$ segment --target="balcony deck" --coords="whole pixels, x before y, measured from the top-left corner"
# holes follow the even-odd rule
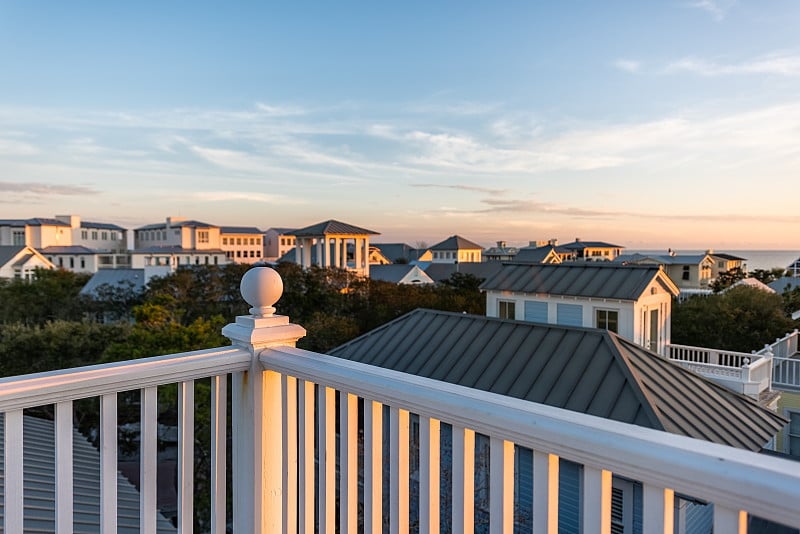
[[[676,495],[688,495],[714,505],[714,532],[746,532],[750,515],[800,528],[800,468],[795,462],[428,379],[293,348],[305,331],[269,310],[277,298],[260,278],[253,291],[243,291],[254,315],[241,317],[223,330],[234,346],[0,380],[0,411],[5,414],[3,524],[5,533],[24,532],[27,497],[25,481],[23,409],[55,404],[55,465],[56,481],[54,531],[73,532],[75,505],[71,491],[77,467],[72,454],[72,403],[86,397],[100,397],[100,531],[115,532],[118,525],[117,403],[120,392],[139,390],[141,397],[140,523],[144,532],[154,532],[159,515],[156,502],[157,387],[178,384],[178,532],[191,533],[193,513],[194,380],[211,379],[211,532],[226,532],[226,513],[232,516],[234,533],[334,532],[337,520],[340,532],[355,532],[361,522],[366,532],[409,532],[412,510],[420,532],[436,531],[447,521],[455,533],[475,531],[475,434],[489,437],[489,532],[512,532],[514,520],[514,445],[533,450],[532,532],[558,532],[559,458],[581,464],[580,522],[582,532],[612,532],[612,475],[618,475],[642,484],[643,532],[674,532]],[[453,426],[449,518],[441,517],[442,489],[441,424]],[[418,473],[411,477],[411,416],[419,420]],[[232,483],[232,510],[227,509],[226,477],[230,467]],[[389,479],[384,479],[383,458],[388,451]],[[418,498],[409,488],[412,477],[419,483]],[[233,460],[229,467],[225,459],[229,439]],[[231,433],[226,433],[228,407],[232,414]],[[363,435],[363,458],[359,458],[358,438]],[[383,488],[389,489],[388,509],[384,507]],[[384,448],[383,428],[388,428],[387,452]],[[359,422],[359,402],[363,407],[363,420]],[[359,471],[363,477],[363,490],[359,490]]]

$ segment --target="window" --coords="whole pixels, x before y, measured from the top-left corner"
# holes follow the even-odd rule
[[[241,245],[242,244],[241,240],[242,242],[241,238],[236,238],[236,243],[237,245]]]
[[[614,310],[597,309],[596,312],[596,328],[602,328],[613,332],[618,333],[618,311]]]
[[[13,245],[25,245],[25,230],[16,230],[14,231],[13,232]]]
[[[85,258],[81,257],[80,260],[80,266],[82,269],[86,267],[85,262]]]
[[[261,250],[257,250],[256,253],[256,257],[261,257],[262,255],[262,254]]]
[[[112,231],[110,234],[111,240],[116,241],[118,238],[118,234],[116,231]]]
[[[222,239],[222,243],[223,245],[227,245],[228,243],[228,239],[227,237],[223,237]]]
[[[108,232],[100,232],[100,239],[102,239],[104,241],[108,241]]]
[[[74,257],[70,257],[69,260],[70,268],[74,268]]]
[[[241,252],[242,252],[241,250],[237,250],[236,253],[236,257],[241,257]]]
[[[250,258],[255,257],[255,252],[256,251],[252,250],[250,252]]]
[[[97,240],[98,238],[98,232],[96,231],[92,231],[91,234],[91,239],[93,240]]]
[[[198,241],[200,243],[208,243],[209,241],[209,233],[207,230],[197,231]]]
[[[504,301],[500,300],[498,303],[498,317],[502,319],[515,319],[515,301]]]
[[[86,230],[82,230],[81,233],[81,239],[83,240],[87,240],[88,238],[88,231]]]
[[[690,267],[688,266],[684,266],[683,269],[682,276],[682,280],[690,280]]]

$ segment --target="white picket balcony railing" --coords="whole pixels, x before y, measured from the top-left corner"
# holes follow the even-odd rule
[[[667,348],[667,358],[682,366],[717,382],[734,391],[757,398],[760,393],[771,388],[772,382],[772,361],[770,352],[754,353],[747,353],[673,344],[669,344]]]
[[[381,532],[387,516],[391,532],[406,532],[409,527],[409,418],[416,413],[420,423],[419,458],[419,532],[438,532],[440,522],[440,423],[452,424],[452,532],[473,532],[475,433],[490,437],[490,532],[513,531],[514,467],[515,444],[534,450],[532,532],[556,533],[558,522],[558,458],[583,464],[581,511],[583,532],[611,533],[611,482],[613,473],[643,483],[643,532],[673,532],[673,502],[676,491],[714,504],[714,532],[746,532],[748,513],[800,528],[800,469],[789,461],[335,358],[293,348],[303,329],[268,311],[274,297],[243,292],[255,315],[242,317],[223,330],[235,343],[229,347],[0,380],[0,410],[5,414],[4,533],[22,533],[24,512],[22,409],[47,404],[56,404],[56,532],[72,532],[71,402],[81,398],[101,396],[101,532],[116,532],[116,393],[137,389],[142,391],[141,531],[155,532],[156,387],[168,384],[179,384],[178,530],[183,533],[192,531],[193,380],[212,377],[212,532],[225,533],[226,494],[225,407],[227,377],[231,374],[233,530],[237,533],[334,532],[337,506],[341,532],[354,532],[360,519],[368,532]],[[390,476],[383,481],[383,406],[388,406]],[[389,510],[383,510],[382,490],[389,486]],[[363,434],[363,461],[358,461],[358,434]],[[363,400],[363,428],[358,423],[358,398]],[[359,464],[363,472],[363,491],[358,488]]]

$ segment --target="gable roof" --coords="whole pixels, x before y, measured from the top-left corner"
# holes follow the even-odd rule
[[[450,250],[473,249],[483,250],[482,246],[464,238],[458,235],[454,235],[430,247],[430,250]]]
[[[666,289],[677,297],[679,290],[660,268],[654,265],[623,265],[615,263],[583,262],[579,263],[547,264],[526,264],[508,263],[494,276],[488,279],[479,288],[483,290],[494,290],[594,298],[608,298],[633,301],[638,299],[654,279],[660,278]]]
[[[671,254],[657,255],[634,253],[635,254],[621,255],[615,258],[614,262],[631,264],[652,263],[656,263],[664,265],[698,265],[708,258],[710,261],[714,261],[709,254]]]
[[[22,227],[27,226],[41,226],[45,225],[50,226],[54,226],[69,227],[69,224],[61,220],[48,218],[32,218],[28,219],[6,219],[0,220],[0,226]]]
[[[81,245],[68,245],[66,246],[49,246],[38,250],[43,254],[64,254],[87,255],[91,255],[98,254],[98,251],[89,248]]]
[[[405,243],[372,243],[371,241],[370,246],[378,248],[386,258],[394,262],[400,259],[404,259],[408,261],[418,259],[424,251],[416,249]]]
[[[94,297],[98,288],[103,285],[110,285],[111,287],[123,289],[130,287],[133,292],[138,293],[144,291],[145,279],[145,269],[139,269],[117,268],[119,269],[101,269],[94,273],[84,287],[80,290],[80,294]]]
[[[606,330],[541,324],[422,309],[418,309],[330,351],[334,356],[534,402],[750,450],[758,450],[787,423],[782,417],[760,406],[753,400],[728,390]]]
[[[369,279],[397,283],[401,283],[412,271],[416,271],[416,274],[423,279],[423,283],[434,283],[434,280],[416,265],[406,264],[387,264],[383,265],[370,265]]]
[[[527,263],[542,263],[551,255],[559,258],[557,247],[550,245],[544,245],[544,246],[532,248],[533,247],[525,247],[520,249],[514,258],[514,262]]]
[[[6,264],[17,256],[20,252],[24,250],[29,247],[22,245],[16,245],[10,246],[0,246],[0,268]]]
[[[50,268],[54,268],[53,264],[38,251],[26,245],[6,245],[0,247],[0,268],[5,266],[13,260],[16,260],[13,267],[24,267],[29,260],[35,256],[46,265]],[[26,254],[22,255],[23,251]]]
[[[311,236],[321,236],[331,234],[335,234],[346,235],[350,234],[355,235],[381,235],[377,232],[334,220],[328,220],[295,231],[293,235],[306,237]]]

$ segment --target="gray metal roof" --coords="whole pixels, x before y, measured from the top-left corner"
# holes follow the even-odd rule
[[[627,255],[619,255],[614,261],[618,263],[636,264],[643,263],[657,263],[665,265],[698,265],[709,255],[703,254],[694,254],[690,255],[686,254],[682,255],[678,254],[650,255],[635,253]]]
[[[478,249],[483,250],[482,246],[462,237],[458,235],[454,235],[430,247],[430,250],[450,250],[473,249]]]
[[[748,259],[746,258],[745,258],[726,253],[718,253],[714,252],[709,254],[710,256],[727,260],[735,260],[744,261]]]
[[[791,291],[792,289],[800,287],[800,277],[781,277],[771,282],[767,285],[778,293],[782,293],[787,290]]]
[[[677,289],[659,267],[654,265],[623,265],[615,263],[582,262],[559,264],[524,264],[508,263],[494,276],[488,279],[481,285],[481,289],[582,297],[591,298],[608,298],[632,301],[637,300],[656,277],[660,277],[667,290],[677,295]]]
[[[488,279],[494,276],[502,268],[503,264],[498,262],[463,262],[458,264],[438,263],[431,263],[424,269],[427,275],[431,277],[436,282],[440,282],[449,279],[452,275],[457,272],[474,276],[482,280]]]
[[[180,221],[170,221],[170,227],[173,228],[181,227],[202,228],[216,228],[216,225],[206,223],[194,220],[184,220]],[[167,222],[163,223],[158,223],[146,225],[135,229],[136,231],[142,230],[167,229]]]
[[[338,221],[334,220],[330,220],[312,225],[295,231],[293,235],[306,237],[313,236],[322,236],[331,234],[348,235],[379,235],[379,233],[374,231],[362,228]]]
[[[48,218],[30,218],[28,219],[6,219],[0,220],[0,226],[24,227],[25,226],[43,226],[41,225],[56,226],[69,227],[69,224],[61,220]]]
[[[517,398],[750,450],[758,450],[786,424],[786,420],[747,397],[730,391],[606,330],[530,323],[439,311],[418,309],[329,352],[334,356]]]
[[[79,245],[70,245],[66,246],[49,246],[39,250],[40,253],[45,254],[64,254],[87,255],[97,254],[98,251]]]
[[[514,259],[515,262],[528,263],[541,263],[551,254],[557,254],[556,246],[548,245],[533,248],[529,247],[521,248],[518,252]]]
[[[409,264],[388,264],[384,265],[370,265],[370,279],[395,283],[401,282],[403,278],[409,274],[409,272],[419,267]],[[425,272],[420,269],[424,277],[430,278]],[[432,279],[426,283],[433,283]]]
[[[117,286],[123,289],[130,287],[133,291],[138,293],[144,290],[145,280],[145,274],[144,269],[120,269],[101,269],[94,273],[85,286],[81,289],[80,294],[85,295],[94,296],[98,287],[108,284],[113,287]]]
[[[80,225],[82,229],[83,228],[88,228],[105,230],[128,231],[122,227],[115,224],[108,223],[92,222],[86,221],[82,221]]]
[[[369,245],[378,248],[385,257],[391,261],[395,262],[399,259],[404,259],[409,261],[418,259],[421,254],[425,252],[425,250],[418,250],[407,244],[403,243],[371,243]]]
[[[571,250],[582,250],[586,248],[626,248],[622,246],[599,241],[591,241],[575,240],[574,242],[565,244],[560,246],[560,247]]]
[[[272,227],[267,230],[267,232],[268,232],[272,231],[279,235],[294,235],[295,231],[297,230],[293,228],[279,227]]]
[[[24,497],[25,533],[55,533],[55,472],[54,467],[55,449],[54,422],[24,415],[23,422],[24,443],[23,452],[25,493]],[[100,453],[78,431],[73,429],[74,482],[73,487],[74,511],[74,533],[79,534],[100,533],[99,511],[100,499]],[[123,534],[139,533],[139,492],[119,471],[117,478],[118,504],[118,533]],[[157,533],[175,533],[175,528],[159,513],[157,517]],[[0,475],[0,492],[4,493],[5,477]],[[4,417],[0,417],[0,433],[4,432]],[[0,458],[3,454],[4,442],[0,439]],[[5,510],[0,506],[0,519]],[[4,473],[4,467],[0,466],[0,473]]]
[[[16,256],[23,250],[27,248],[25,245],[9,245],[5,246],[0,246],[0,267],[4,266]]]
[[[220,234],[256,234],[260,235],[264,233],[259,229],[255,227],[228,226],[220,227]]]

